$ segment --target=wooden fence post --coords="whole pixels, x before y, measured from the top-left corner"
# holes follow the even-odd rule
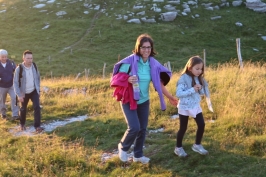
[[[241,50],[240,51],[241,47],[240,42],[240,38],[237,38],[236,41],[237,48],[237,52],[239,63],[241,69],[243,69],[243,65],[242,61]]]
[[[89,75],[90,69],[87,69],[87,78]]]
[[[207,50],[203,49],[203,56],[204,64],[204,68],[206,68],[206,51]]]
[[[87,80],[88,79],[87,74],[87,69],[85,67],[84,71],[85,79]]]
[[[170,72],[171,70],[171,66],[169,61],[166,63],[164,63],[164,65]]]
[[[103,70],[103,78],[105,78],[105,75],[106,63],[104,63]]]
[[[167,62],[167,63],[169,71],[172,72],[170,61]]]
[[[75,79],[75,82],[81,74],[82,73],[78,73]]]

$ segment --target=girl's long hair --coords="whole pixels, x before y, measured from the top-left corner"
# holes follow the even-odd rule
[[[193,69],[191,68],[197,64],[201,64],[202,63],[203,65],[202,72],[198,77],[200,83],[203,87],[204,83],[203,81],[204,75],[204,63],[202,59],[198,56],[194,56],[190,58],[184,68],[182,72],[182,74],[186,74],[185,73],[192,77],[192,87],[196,84],[193,73],[189,70]]]

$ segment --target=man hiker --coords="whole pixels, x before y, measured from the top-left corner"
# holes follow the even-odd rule
[[[12,119],[14,120],[18,120],[19,118],[19,108],[16,104],[16,95],[14,91],[13,84],[13,74],[16,67],[15,63],[7,58],[8,54],[7,50],[1,49],[0,50],[0,95],[0,106],[1,116],[3,119],[7,119],[6,110],[7,112],[5,101],[6,103],[7,94],[9,94],[11,101]]]
[[[40,74],[36,65],[33,61],[33,55],[31,51],[27,50],[23,52],[23,62],[16,68],[14,76],[14,86],[15,92],[21,105],[20,110],[20,122],[21,130],[26,130],[25,124],[26,120],[27,107],[29,100],[31,100],[33,104],[34,114],[34,126],[36,130],[37,133],[43,132],[44,128],[40,126],[41,122],[40,101],[39,96],[40,98]]]

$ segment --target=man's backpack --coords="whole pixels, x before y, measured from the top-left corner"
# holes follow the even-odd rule
[[[10,59],[8,59],[10,62],[12,66],[13,69],[13,73],[15,71],[16,67],[16,65],[14,61]]]
[[[20,68],[19,73],[19,87],[21,87],[21,81],[23,69],[22,63],[20,64],[19,65],[19,70]],[[34,67],[36,71],[37,72],[38,72],[36,64],[33,62]]]

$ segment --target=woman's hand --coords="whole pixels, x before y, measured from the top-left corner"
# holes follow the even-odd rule
[[[161,83],[162,91],[164,95],[168,98],[171,105],[176,106],[177,106],[178,102],[178,99],[170,94],[167,90],[163,84],[164,83]]]
[[[169,100],[170,104],[176,107],[178,103],[178,99],[172,96],[173,97],[169,98]]]
[[[138,80],[137,76],[130,76],[128,79],[129,84],[130,83],[134,83],[138,81]]]
[[[24,97],[18,97],[18,101],[22,103],[23,101],[24,103]]]

